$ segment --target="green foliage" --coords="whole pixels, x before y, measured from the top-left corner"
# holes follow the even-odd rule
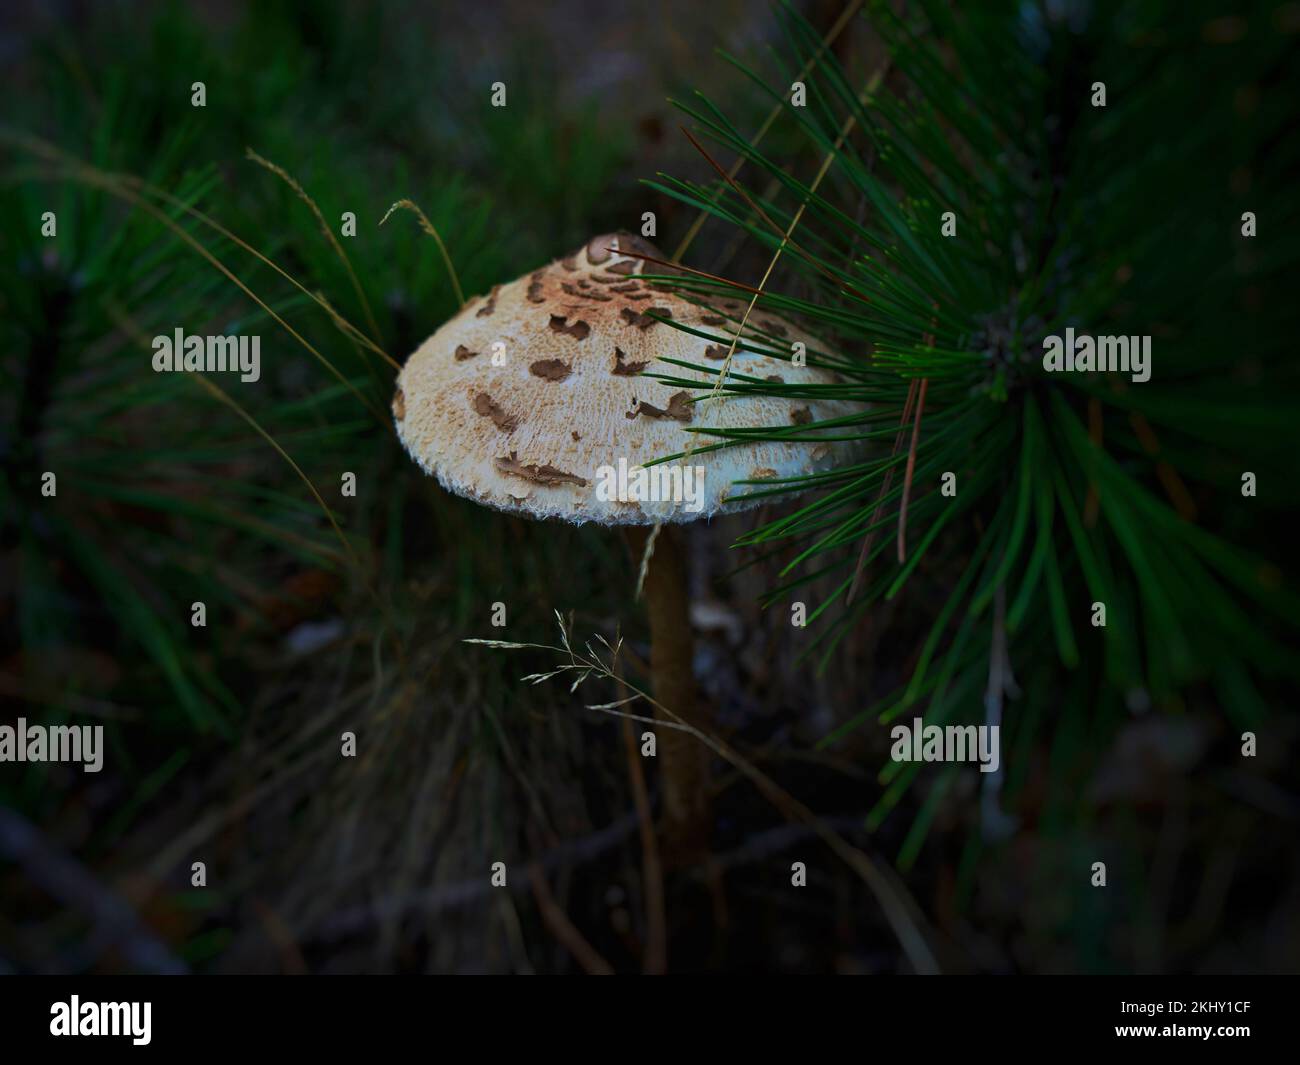
[[[1004,751],[1068,734],[1079,766],[1101,749],[1128,705],[1176,711],[1209,689],[1236,727],[1264,720],[1263,686],[1294,682],[1300,605],[1274,567],[1282,511],[1296,500],[1288,472],[1295,419],[1294,302],[1285,292],[1298,247],[1282,235],[1295,221],[1296,145],[1282,136],[1297,70],[1262,12],[1232,44],[1218,44],[1207,5],[1101,4],[1053,17],[1036,4],[925,4],[900,19],[882,2],[868,13],[890,56],[881,84],[850,76],[793,8],[783,14],[789,53],[772,56],[767,71],[725,56],[781,114],[777,127],[800,131],[805,152],[772,154],[703,96],[679,105],[725,165],[733,153],[746,160],[737,185],[659,177],[652,185],[740,230],[780,266],[760,304],[803,317],[826,341],[809,359],[842,375],[820,395],[871,404],[836,433],[869,443],[869,458],[834,472],[775,485],[770,495],[813,490],[799,508],[742,537],[741,544],[799,548],[773,601],[828,573],[840,582],[816,611],[822,654],[883,600],[904,595],[937,608],[901,686],[825,739],[924,708],[927,722],[983,722],[995,645],[1005,632],[1022,695],[1004,711]],[[1042,338],[1070,327],[1095,335],[1153,335],[1153,378],[1142,385],[1108,374],[1045,374]],[[891,762],[875,824],[895,805],[920,767]],[[675,286],[705,301],[749,292],[693,275]],[[790,395],[789,389],[732,375],[722,391]],[[700,429],[718,442],[789,437],[789,426],[757,434]],[[807,107],[791,106],[788,87],[806,69]],[[1255,499],[1240,496],[1242,470],[1270,486]],[[1242,211],[1261,218],[1261,238],[1241,237]],[[1107,604],[1106,628],[1091,627],[1092,602]],[[1056,795],[1075,794],[1077,775],[1060,774]],[[1107,107],[1090,105],[1094,81],[1107,84]],[[939,493],[942,473],[956,473],[956,497]],[[865,552],[865,572],[856,598],[846,596]],[[956,214],[956,236],[941,235],[945,211]],[[920,847],[915,828],[903,849],[909,862]],[[906,517],[905,553],[894,533]],[[1066,685],[1090,697],[1062,700]]]
[[[114,697],[151,708],[154,736],[170,754],[201,734],[233,738],[255,693],[237,663],[259,655],[312,580],[374,613],[378,632],[399,639],[414,621],[392,611],[393,587],[403,579],[407,510],[421,498],[390,472],[404,463],[388,415],[394,367],[459,305],[443,257],[408,214],[377,223],[394,200],[408,197],[419,203],[449,248],[466,294],[481,292],[585,237],[585,202],[624,165],[625,142],[617,134],[544,114],[524,91],[475,147],[464,134],[483,125],[487,97],[449,90],[467,81],[454,47],[412,39],[396,20],[334,4],[261,3],[228,31],[215,33],[178,4],[137,27],[117,8],[95,13],[96,26],[53,33],[38,46],[29,79],[38,88],[7,113],[0,139],[0,323],[1,517],[5,550],[22,559],[5,646],[22,647],[29,683],[62,709],[105,688],[79,668],[58,676],[38,677],[40,663],[107,655],[126,670]],[[189,333],[253,333],[262,336],[262,379],[258,387],[149,370],[149,338],[181,326]],[[337,237],[344,210],[356,213],[359,240],[341,240],[347,263],[336,254],[313,211],[287,182],[245,157],[250,147],[299,182]],[[433,524],[492,554],[500,533],[467,536],[457,509]],[[223,623],[197,633],[190,628],[189,603],[202,599]],[[339,472],[356,472],[361,494],[339,506]],[[57,473],[58,496],[41,497],[40,473]],[[191,106],[191,82],[206,82],[206,108]],[[57,238],[40,235],[44,211],[57,213]],[[464,552],[462,578],[470,574],[476,550]],[[502,75],[526,85],[522,68]]]

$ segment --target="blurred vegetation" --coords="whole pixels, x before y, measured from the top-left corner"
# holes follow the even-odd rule
[[[411,37],[378,11],[335,4],[266,3],[221,33],[174,4],[137,26],[125,8],[97,11],[95,27],[67,27],[42,36],[25,73],[32,89],[6,115],[0,237],[3,455],[4,632],[6,691],[28,715],[51,723],[89,712],[107,726],[111,793],[87,797],[63,767],[29,765],[4,774],[0,798],[40,824],[59,823],[74,802],[96,826],[78,853],[87,864],[113,863],[130,828],[152,839],[142,814],[183,807],[207,772],[220,781],[219,754],[256,735],[260,714],[301,704],[272,679],[301,669],[315,646],[340,650],[347,668],[324,698],[337,701],[365,676],[373,706],[409,677],[411,647],[431,670],[426,650],[443,634],[476,631],[494,599],[509,599],[514,623],[549,623],[551,606],[510,592],[540,586],[578,540],[585,557],[607,559],[610,547],[576,530],[541,535],[444,496],[410,467],[391,430],[392,368],[458,306],[443,259],[409,214],[377,224],[395,199],[413,197],[448,244],[465,293],[480,292],[588,239],[588,224],[611,226],[637,188],[623,172],[631,146],[620,130],[546,111],[536,91],[547,72],[520,53],[502,75],[513,86],[514,110],[492,110],[485,92],[469,92],[456,46]],[[261,334],[262,378],[258,385],[150,372],[148,338],[181,327],[192,333]],[[246,148],[285,168],[338,233],[344,210],[356,213],[359,239],[346,240],[347,265],[332,253],[313,212],[287,183],[245,157]],[[492,670],[474,669],[480,699],[504,715],[527,713]],[[336,325],[317,293],[377,342],[373,349]],[[438,701],[466,699],[464,666]],[[190,628],[191,602],[207,603],[207,628]],[[342,473],[357,474],[357,498],[341,498]],[[41,497],[41,473],[57,474],[57,497]],[[41,236],[43,212],[57,214],[57,239]],[[191,106],[191,82],[206,83],[206,107]],[[465,743],[497,750],[496,735],[468,735]],[[591,576],[579,570],[569,583],[577,602]]]
[[[78,53],[85,36],[56,36],[41,46],[35,80],[48,91],[26,101],[22,140],[11,139],[3,240],[6,372],[18,387],[5,392],[5,538],[25,560],[13,624],[28,655],[81,643],[85,601],[59,587],[70,580],[92,586],[100,602],[99,634],[139,641],[156,666],[135,697],[181,713],[197,730],[228,733],[242,702],[210,665],[264,635],[270,579],[315,571],[358,579],[346,556],[354,552],[387,584],[400,577],[406,550],[403,508],[414,479],[391,475],[400,458],[388,425],[391,373],[380,356],[344,334],[310,297],[321,293],[399,360],[457,307],[442,258],[406,215],[374,229],[390,202],[410,195],[420,204],[451,249],[466,292],[479,292],[582,239],[595,190],[611,184],[628,151],[615,134],[579,121],[500,118],[481,94],[460,94],[459,111],[441,110],[436,124],[412,104],[415,83],[456,81],[455,54],[405,44],[368,11],[347,20],[335,5],[270,4],[223,36],[214,35],[178,7],[165,7],[142,34],[111,24],[100,32],[123,45],[107,57]],[[186,375],[142,374],[140,339],[181,325],[190,332],[261,333],[265,344],[260,388],[225,387],[232,403],[270,433],[326,496],[348,539],[342,545],[290,466],[243,420]],[[363,238],[347,242],[348,265],[331,253],[313,214],[289,186],[244,158],[246,146],[288,170],[336,229],[345,210],[355,211]],[[187,644],[188,599],[205,600],[226,618],[194,646]],[[38,472],[59,474],[59,499],[32,507]],[[343,470],[358,473],[359,498],[341,509],[336,488]],[[300,284],[292,286],[226,233],[247,240]],[[207,107],[190,106],[190,80],[207,83]],[[40,236],[46,209],[58,215],[57,241]],[[221,263],[259,302],[240,292],[199,248]],[[391,76],[373,81],[374,56],[382,53]],[[520,174],[544,175],[524,196]],[[171,588],[186,588],[180,614]]]
[[[917,2],[899,16],[888,3],[867,5],[888,52],[881,85],[851,81],[814,26],[787,7],[784,47],[759,66],[727,56],[805,144],[775,153],[702,95],[681,107],[724,158],[746,161],[740,182],[657,180],[653,185],[740,228],[783,266],[760,303],[818,324],[827,349],[809,358],[843,375],[818,395],[871,404],[859,417],[821,424],[879,446],[861,463],[769,488],[770,497],[816,490],[799,508],[745,535],[743,544],[789,546],[775,603],[807,597],[807,583],[833,575],[832,591],[819,600],[819,651],[828,656],[845,633],[899,595],[926,605],[929,618],[899,684],[825,738],[923,713],[927,724],[1003,722],[1009,808],[1079,834],[1086,854],[1091,805],[1078,802],[1080,787],[1134,713],[1186,714],[1190,704],[1212,710],[1226,730],[1275,728],[1280,694],[1295,691],[1300,601],[1283,583],[1281,548],[1298,489],[1286,472],[1295,440],[1297,366],[1290,352],[1298,316],[1287,294],[1300,247],[1279,236],[1296,220],[1297,143],[1286,137],[1295,85],[1296,28],[1282,9],[1218,18],[1213,4],[1124,3],[1048,8],[1005,2],[959,10],[943,2]],[[1152,379],[1136,385],[1124,374],[1043,372],[1043,337],[1069,328],[1086,335],[1153,336]],[[870,824],[881,824],[925,766],[889,761]],[[910,867],[955,772],[941,773],[898,855]],[[750,293],[701,275],[679,285],[705,301]],[[1026,797],[1033,750],[1052,751],[1045,796]],[[736,378],[723,391],[782,395],[788,387]],[[1272,236],[1242,236],[1244,211],[1269,221]],[[817,425],[742,435],[789,440]],[[808,106],[793,106],[787,86],[804,80]],[[1242,497],[1245,470],[1270,488]],[[742,434],[700,429],[716,448]],[[1106,604],[1105,627],[1091,625],[1092,603]],[[1091,106],[1097,82],[1106,86],[1106,106]],[[750,348],[787,358],[790,352],[760,342]],[[955,495],[939,491],[945,473],[955,473]],[[943,234],[944,211],[954,212],[955,235]]]

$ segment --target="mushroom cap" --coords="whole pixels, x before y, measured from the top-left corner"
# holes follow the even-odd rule
[[[719,441],[685,429],[790,426],[851,414],[862,406],[842,401],[720,394],[709,405],[691,403],[714,385],[745,305],[733,300],[714,301],[729,317],[652,287],[639,275],[669,271],[619,250],[662,257],[645,239],[622,233],[598,236],[571,255],[470,301],[411,355],[398,377],[393,409],[399,436],[412,458],[448,490],[487,505],[532,517],[617,525],[691,520],[760,505],[752,496],[762,485],[735,485],[736,480],[790,478],[827,469],[852,450],[846,442],[764,441],[700,452],[637,473],[641,463]],[[736,348],[729,374],[793,384],[838,381],[832,372]],[[743,336],[750,342],[788,354],[796,340],[815,350],[819,343],[787,321],[756,307]],[[693,390],[641,376],[644,371],[697,382]],[[683,322],[706,336],[695,336],[654,317]],[[662,361],[668,357],[707,367],[699,372]],[[694,467],[691,471],[658,473],[675,466]]]

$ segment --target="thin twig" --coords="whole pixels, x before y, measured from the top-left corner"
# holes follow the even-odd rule
[[[174,956],[141,920],[133,908],[119,895],[97,879],[85,866],[46,839],[35,826],[13,811],[0,807],[0,856],[20,867],[31,881],[42,888],[68,909],[83,914],[92,922],[95,937],[101,945],[115,947],[131,968],[153,973],[180,974],[188,971],[186,964]]]
[[[541,865],[533,861],[528,867],[533,894],[543,921],[564,947],[570,952],[589,975],[614,975],[614,969],[593,947],[558,904],[551,892]]]
[[[643,958],[643,971],[649,975],[663,974],[667,968],[667,942],[665,902],[662,869],[643,768],[630,719],[623,719],[623,735],[632,789],[639,821],[642,850],[642,878],[645,895],[647,940]],[[612,662],[619,686],[625,692],[620,658],[616,652]],[[622,648],[622,640],[616,640],[616,647]]]
[[[923,920],[906,888],[889,869],[824,824],[817,815],[720,738],[682,719],[677,713],[634,685],[624,681],[622,685],[662,714],[663,718],[653,718],[619,709],[629,700],[618,700],[616,704],[587,704],[587,708],[622,718],[676,728],[688,732],[748,778],[762,795],[788,818],[808,825],[839,858],[855,871],[873,893],[909,961],[919,973],[938,973],[939,967],[921,928]],[[578,672],[580,680],[593,675],[616,680],[612,664],[606,664],[588,647],[588,659],[574,652],[561,622],[564,648],[467,638],[464,642],[506,648],[525,648],[547,649],[571,659],[546,677],[572,671]]]

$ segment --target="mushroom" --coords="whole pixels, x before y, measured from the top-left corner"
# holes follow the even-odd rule
[[[415,461],[451,492],[526,517],[627,527],[638,562],[651,525],[662,523],[643,582],[651,633],[651,680],[656,699],[686,721],[701,724],[695,691],[683,548],[673,524],[758,506],[751,489],[733,487],[736,481],[797,476],[828,468],[841,444],[811,441],[757,442],[699,453],[647,470],[642,464],[692,447],[688,428],[794,426],[853,412],[856,405],[838,401],[726,395],[706,407],[693,402],[699,393],[641,376],[654,371],[697,382],[698,391],[712,387],[732,339],[727,320],[676,295],[650,288],[641,273],[661,270],[623,252],[661,256],[651,244],[630,233],[599,235],[578,251],[471,301],[412,354],[399,374],[393,407],[399,437]],[[708,750],[680,729],[668,729],[658,742],[669,843],[698,848],[707,829]],[[794,384],[832,382],[829,372],[737,349],[730,373]],[[750,318],[754,342],[783,351],[796,341],[816,343],[790,323],[759,309]],[[675,498],[648,498],[659,470],[659,488],[687,489]],[[681,322],[709,335],[706,339],[675,328],[663,319]],[[698,372],[666,363],[670,357],[700,366]]]

